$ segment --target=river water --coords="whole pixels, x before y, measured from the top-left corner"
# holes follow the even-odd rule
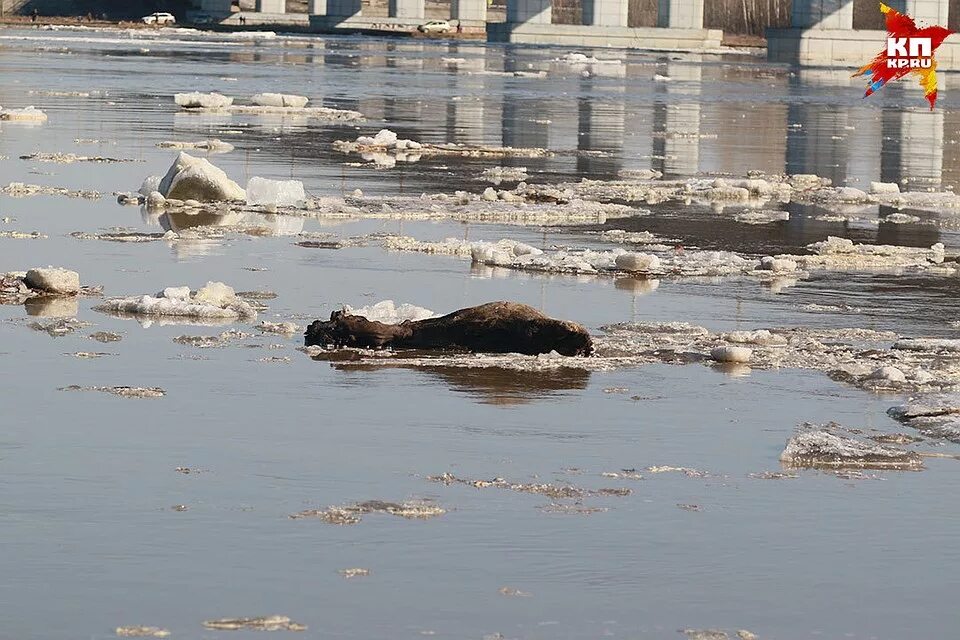
[[[208,618],[282,614],[307,625],[309,636],[348,638],[675,638],[683,628],[749,629],[763,638],[947,638],[955,634],[959,520],[950,497],[960,489],[957,460],[932,459],[923,473],[877,472],[858,480],[810,470],[793,479],[763,480],[749,475],[779,469],[778,455],[798,423],[835,421],[864,429],[898,430],[885,411],[903,398],[846,387],[817,372],[782,370],[732,376],[706,366],[653,366],[604,372],[527,373],[462,369],[343,369],[296,352],[301,339],[271,336],[203,350],[173,342],[180,335],[213,335],[229,327],[148,326],[95,313],[93,299],[81,299],[76,317],[92,325],[62,338],[31,330],[24,307],[0,306],[0,373],[2,377],[0,639],[108,638],[118,625],[158,624],[179,637],[231,637],[200,626]],[[175,155],[156,142],[218,137],[237,149],[210,159],[243,185],[250,176],[300,180],[316,196],[417,194],[485,189],[477,174],[497,164],[526,166],[532,183],[614,178],[620,170],[657,169],[672,177],[747,172],[815,173],[854,187],[907,178],[906,188],[952,188],[960,182],[957,133],[960,105],[948,73],[936,112],[909,86],[895,85],[866,101],[846,72],[788,69],[746,53],[719,55],[584,52],[624,61],[583,66],[558,61],[568,50],[342,37],[247,38],[85,31],[0,30],[0,105],[42,107],[50,121],[38,126],[3,122],[0,133],[0,183],[23,182],[102,191],[101,200],[0,197],[0,230],[40,231],[46,240],[0,239],[0,271],[52,264],[67,266],[111,295],[132,295],[220,279],[236,289],[276,292],[262,319],[321,319],[344,303],[359,306],[390,298],[442,312],[497,299],[520,301],[597,331],[604,323],[681,320],[719,330],[782,326],[856,326],[920,335],[956,335],[957,288],[950,280],[871,275],[818,276],[778,292],[744,281],[661,282],[654,290],[627,280],[478,271],[451,257],[387,252],[376,246],[329,251],[298,248],[290,237],[236,237],[193,244],[124,244],[75,239],[69,233],[117,228],[157,233],[165,229],[136,207],[119,207],[109,193],[136,190],[145,176],[164,173]],[[860,212],[858,222],[818,220],[817,211],[791,205],[787,222],[753,227],[705,207],[665,205],[605,227],[653,231],[692,245],[757,253],[791,250],[833,234],[863,242],[959,248],[956,218],[920,212],[917,224],[891,224],[879,207]],[[330,143],[386,127],[415,140],[605,152],[518,160],[430,158],[381,171],[332,149]],[[563,229],[405,220],[321,221],[307,217],[291,224],[345,236],[395,232],[430,240],[457,237],[593,246],[597,227]],[[368,122],[343,124],[261,116],[200,116],[177,112],[171,94],[194,89],[240,96],[271,90],[309,95],[319,105],[360,110]],[[462,477],[633,489],[630,496],[590,498],[595,513],[555,513],[544,496],[429,482],[424,477],[446,472]],[[425,522],[372,513],[352,527],[287,517],[302,510],[373,500],[433,499],[448,512]],[[137,400],[57,389],[71,385],[162,386],[165,398]],[[131,158],[122,164],[51,164],[18,159],[35,151]],[[708,476],[644,472],[659,465],[696,468]],[[849,304],[848,314],[811,313],[811,304]],[[117,332],[123,341],[100,344],[87,336],[94,331]],[[366,567],[371,575],[346,580],[339,569]],[[636,468],[642,481],[600,475]],[[71,357],[78,350],[110,353],[98,360]],[[503,586],[529,595],[502,595]]]

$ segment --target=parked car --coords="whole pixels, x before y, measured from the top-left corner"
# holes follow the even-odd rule
[[[449,22],[445,20],[438,20],[434,21],[429,21],[418,26],[417,30],[422,33],[446,33],[452,30],[452,28]]]
[[[157,12],[143,17],[142,22],[146,24],[159,25],[175,24],[176,22],[175,16],[169,13],[163,12]]]

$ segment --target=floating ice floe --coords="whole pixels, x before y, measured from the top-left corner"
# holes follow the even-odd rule
[[[293,621],[287,616],[274,615],[269,616],[246,618],[226,618],[204,621],[202,626],[211,630],[226,630],[230,631],[239,630],[268,631],[286,631],[301,632],[307,630],[307,626]]]
[[[170,631],[159,627],[151,626],[122,626],[116,628],[115,632],[118,637],[147,637],[164,638],[170,636]]]
[[[55,195],[64,196],[72,198],[81,198],[94,200],[102,197],[99,192],[90,190],[73,190],[63,187],[36,185],[17,182],[13,182],[4,187],[0,188],[0,193],[12,197],[19,198],[36,196],[41,195]]]
[[[191,142],[169,141],[163,141],[156,144],[158,148],[182,150],[201,150],[210,153],[227,153],[233,151],[235,147],[231,144],[217,139],[204,140]]]
[[[258,177],[253,177],[248,181],[246,191],[246,202],[251,205],[268,205],[280,207],[288,207],[297,206],[305,202],[306,198],[303,182],[295,180],[274,180]]]
[[[234,98],[215,93],[206,93],[193,92],[174,95],[174,102],[186,111],[197,113],[207,112],[233,114],[258,115],[272,115],[306,117],[335,121],[356,121],[363,120],[363,115],[356,111],[319,107],[306,107],[308,101],[306,97],[292,95],[268,93],[258,94],[252,98],[253,104],[246,105],[234,104]]]
[[[371,500],[365,502],[341,506],[333,506],[323,510],[316,509],[306,510],[290,515],[291,519],[317,518],[329,524],[346,525],[351,525],[359,523],[364,515],[377,513],[393,515],[407,519],[430,519],[447,513],[444,509],[428,501],[412,501],[400,503],[385,502],[378,500]]]
[[[528,179],[527,167],[500,167],[492,167],[484,170],[478,178],[498,185],[504,182],[516,182]]]
[[[623,61],[619,59],[601,59],[578,52],[569,52],[561,57],[553,59],[556,62],[561,62],[573,65],[590,65],[601,64],[622,65]]]
[[[95,296],[100,295],[102,288],[82,286],[77,272],[59,267],[39,267],[23,272],[0,273],[0,304],[36,304],[37,300],[49,301],[62,307],[62,303],[57,303],[51,299],[57,297]],[[33,315],[51,315],[38,307]],[[75,309],[77,305],[68,305],[68,309]],[[60,312],[52,315],[66,315]]]
[[[307,97],[289,94],[273,93],[260,93],[252,96],[251,101],[254,105],[272,107],[287,107],[302,108],[306,106],[309,101]]]
[[[255,319],[257,314],[254,308],[245,300],[237,296],[232,288],[220,282],[210,282],[194,293],[187,287],[169,287],[154,296],[148,295],[110,299],[95,308],[99,312],[124,316],[162,317],[204,320],[234,320],[249,321]]]
[[[824,428],[818,428],[811,430],[804,430],[791,437],[780,457],[781,462],[788,466],[797,467],[830,468],[859,468],[905,470],[919,470],[923,468],[922,456],[914,451],[909,451],[875,443],[869,443],[846,436],[838,435]]]
[[[19,109],[6,109],[0,106],[0,121],[21,122],[30,122],[39,123],[47,121],[48,117],[44,112],[32,106]]]
[[[164,177],[158,180],[152,176],[146,179],[139,192],[149,191],[147,195],[157,192],[167,199],[194,200],[201,202],[246,200],[245,190],[227,176],[225,172],[204,158],[197,158],[181,152]]]
[[[666,201],[705,204],[718,208],[726,206],[761,206],[767,202],[811,204],[833,211],[845,211],[851,207],[882,205],[900,209],[909,208],[933,211],[955,211],[960,208],[960,196],[950,191],[938,192],[925,191],[905,192],[894,191],[889,185],[879,184],[869,193],[850,187],[833,187],[830,180],[812,174],[770,175],[751,171],[745,178],[727,177],[710,179],[697,177],[680,180],[662,180],[652,172],[646,175],[642,172],[622,172],[619,180],[609,181],[584,179],[578,182],[547,185],[526,185],[514,192],[528,201],[541,201],[548,199],[558,202],[565,202],[575,198],[605,201],[616,201],[634,204],[653,204]],[[664,136],[673,135],[665,131]]]
[[[928,437],[945,439],[960,443],[960,396],[952,395],[936,395],[912,399],[907,403],[893,407],[888,410],[888,414],[895,419],[915,429],[922,434]]]
[[[175,94],[174,100],[177,105],[185,109],[207,109],[214,110],[223,109],[233,104],[234,99],[215,92],[210,93],[190,92]]]
[[[70,164],[79,162],[103,164],[107,164],[137,162],[137,160],[121,158],[117,158],[98,156],[86,156],[69,153],[42,153],[39,152],[20,156],[21,160],[63,164]]]
[[[427,144],[407,139],[402,139],[394,132],[388,129],[381,129],[375,136],[360,135],[355,141],[336,140],[333,144],[334,149],[346,153],[372,154],[370,159],[387,165],[397,161],[416,162],[423,156],[449,156],[502,158],[509,157],[539,158],[552,156],[553,152],[545,149],[535,148],[493,147],[463,145],[450,143],[444,144]],[[389,154],[390,157],[376,156],[376,154]]]

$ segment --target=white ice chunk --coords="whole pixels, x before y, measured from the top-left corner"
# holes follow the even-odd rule
[[[306,106],[309,101],[307,97],[289,94],[273,93],[260,93],[253,96],[251,100],[254,105],[272,107],[285,107],[302,108]]]
[[[138,192],[145,197],[149,197],[151,193],[160,191],[160,186],[163,179],[161,176],[148,176],[143,182]]]
[[[399,324],[405,321],[416,321],[435,317],[439,315],[428,309],[407,303],[396,305],[393,300],[384,300],[373,305],[357,308],[346,305],[344,310],[349,314],[364,317],[369,320],[381,322],[387,324]]]
[[[24,283],[31,289],[54,294],[67,295],[76,295],[80,290],[80,280],[77,272],[61,268],[48,267],[46,268],[35,268],[28,270],[24,278]]]
[[[11,121],[39,122],[43,122],[47,120],[47,115],[42,111],[31,106],[20,109],[4,109],[0,106],[0,120]]]
[[[183,200],[196,200],[201,202],[245,200],[246,195],[244,189],[228,177],[224,171],[203,158],[197,158],[181,152],[156,190],[167,198]]]
[[[258,177],[253,177],[248,181],[246,191],[246,200],[249,205],[295,206],[305,201],[306,197],[303,182],[294,180],[274,180]]]
[[[176,104],[184,108],[191,109],[203,108],[204,109],[222,109],[231,106],[234,100],[233,98],[224,96],[216,92],[210,93],[191,92],[175,94],[174,99]]]
[[[625,271],[640,272],[644,272],[657,271],[660,267],[660,258],[652,254],[627,252],[617,256],[615,260],[616,267]]]
[[[746,347],[724,346],[721,346],[711,349],[711,358],[719,362],[734,363],[748,363],[752,355],[752,350]]]
[[[882,194],[886,195],[891,194],[899,194],[900,190],[899,185],[896,183],[870,182],[870,194]]]

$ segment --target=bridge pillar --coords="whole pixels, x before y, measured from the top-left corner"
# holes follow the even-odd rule
[[[475,21],[486,22],[487,16],[487,0],[451,0],[451,18],[456,20],[467,21]]]
[[[552,24],[552,0],[507,0],[507,6],[506,19],[507,23],[520,24],[526,23],[543,24]]]
[[[255,6],[255,11],[263,13],[286,13],[285,0],[257,0]]]
[[[853,29],[853,0],[794,0],[792,7],[791,26],[796,28],[815,29]]]
[[[310,0],[308,9],[310,15],[341,17],[357,16],[361,15],[361,0]]]
[[[232,0],[201,0],[200,5],[200,10],[213,13],[230,13],[232,8]]]
[[[423,20],[425,16],[425,0],[389,0],[388,5],[388,16],[392,18],[397,18],[413,20]]]
[[[624,27],[628,27],[628,0],[582,0],[582,25]]]
[[[936,25],[947,26],[949,14],[949,0],[886,0],[885,4],[896,10],[906,14],[915,19],[919,26],[932,26]]]
[[[658,0],[658,14],[657,27],[663,27],[693,29],[703,29],[704,0]]]

